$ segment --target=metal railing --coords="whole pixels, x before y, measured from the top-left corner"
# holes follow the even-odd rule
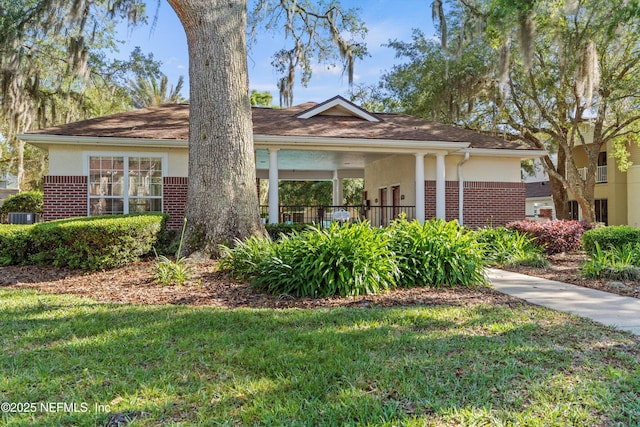
[[[410,220],[415,218],[415,206],[343,206],[279,206],[279,215],[278,222],[287,223],[303,223],[318,224],[322,226],[326,226],[334,221],[347,222],[351,222],[367,220],[374,226],[386,226],[394,219],[404,214]],[[266,223],[268,219],[269,210],[268,206],[260,205],[260,212]]]
[[[604,166],[597,166],[596,175],[596,183],[607,183],[608,181],[608,168],[605,164]],[[583,180],[586,180],[587,174],[587,168],[585,167],[583,168],[579,168],[578,170]]]

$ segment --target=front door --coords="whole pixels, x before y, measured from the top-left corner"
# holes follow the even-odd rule
[[[388,225],[387,204],[387,188],[379,188],[379,195],[380,217],[380,226],[384,226]]]
[[[392,189],[392,207],[393,217],[394,219],[399,217],[400,213],[400,187],[398,186],[393,186]]]

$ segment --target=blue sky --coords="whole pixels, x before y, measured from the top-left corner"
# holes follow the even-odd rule
[[[356,63],[354,84],[372,84],[378,82],[381,75],[399,61],[395,58],[393,49],[381,46],[391,39],[410,41],[412,29],[419,28],[428,36],[434,35],[434,31],[431,16],[431,0],[342,0],[343,7],[361,8],[360,15],[369,29],[366,41],[370,56]],[[155,58],[163,63],[162,72],[168,76],[171,84],[175,84],[179,76],[183,75],[188,83],[188,57],[186,37],[179,21],[172,8],[163,0],[160,6],[157,24],[153,33],[148,26],[128,31],[125,26],[120,26],[119,38],[126,42],[121,49],[122,56],[128,56],[128,52],[136,46],[140,46],[144,52],[152,52]],[[264,34],[253,48],[248,59],[250,88],[262,91],[269,90],[274,98],[274,104],[278,104],[277,76],[271,65],[271,57],[273,53],[284,46],[283,35]],[[304,88],[297,81],[294,91],[294,104],[310,101],[322,101],[337,95],[346,95],[349,89],[347,76],[342,74],[341,67],[330,69],[318,65],[308,86]],[[155,0],[149,0],[148,5],[149,14],[153,14],[156,6]],[[188,84],[185,85],[184,95],[188,97]]]

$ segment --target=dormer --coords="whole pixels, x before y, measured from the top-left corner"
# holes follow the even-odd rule
[[[335,97],[330,99],[298,114],[295,117],[302,119],[308,119],[317,116],[331,116],[354,117],[371,122],[380,122],[381,120],[374,115],[340,96]]]

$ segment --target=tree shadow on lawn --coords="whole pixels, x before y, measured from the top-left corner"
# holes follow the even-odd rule
[[[528,305],[512,308],[502,306],[377,308],[338,308],[309,310],[233,309],[95,304],[77,298],[0,290],[13,304],[1,314],[0,397],[7,402],[80,402],[107,407],[110,412],[2,414],[4,422],[44,424],[107,424],[114,414],[139,413],[142,425],[168,422],[297,425],[415,422],[419,424],[490,421],[568,425],[632,424],[640,421],[639,339],[575,317]]]

